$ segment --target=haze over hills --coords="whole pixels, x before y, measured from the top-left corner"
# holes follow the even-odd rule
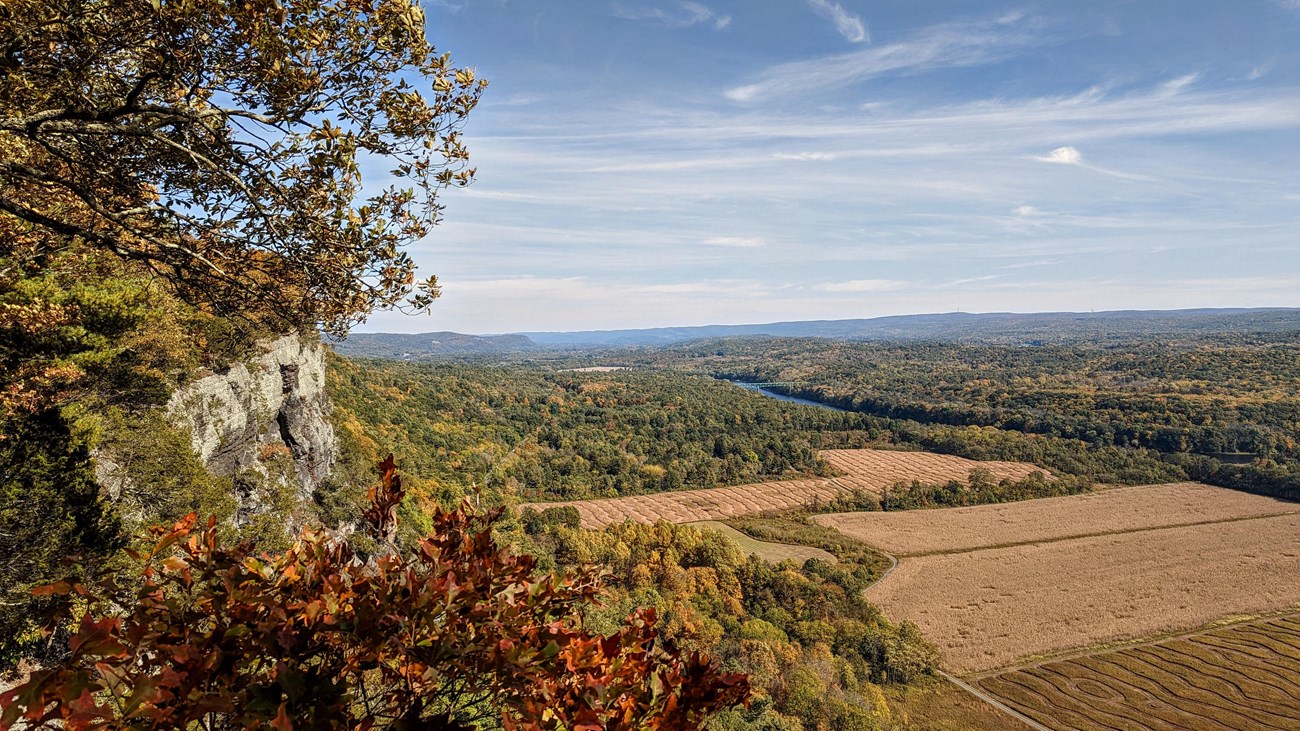
[[[441,331],[415,334],[393,333],[357,333],[349,335],[345,341],[330,340],[331,345],[339,352],[345,355],[391,359],[452,356],[470,354],[510,353],[535,348],[536,344],[527,337],[520,335],[495,335],[483,336]]]
[[[717,325],[639,329],[557,332],[530,332],[484,336],[442,332],[415,334],[383,333],[357,333],[333,345],[343,355],[400,359],[420,359],[472,354],[515,353],[534,349],[595,348],[669,345],[698,339],[745,336],[816,337],[850,340],[921,340],[1035,344],[1084,340],[1105,340],[1222,333],[1261,334],[1300,330],[1300,308],[1238,308],[1153,311],[1110,311],[1091,313],[952,313],[893,316],[864,319],[796,321],[740,325]]]

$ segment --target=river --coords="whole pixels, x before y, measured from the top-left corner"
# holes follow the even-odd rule
[[[847,412],[848,410],[807,399],[786,395],[763,388],[758,387],[751,383],[729,380],[726,382],[770,397],[778,400],[823,408],[839,412]]]

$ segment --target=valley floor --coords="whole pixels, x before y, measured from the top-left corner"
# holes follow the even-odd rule
[[[840,477],[767,482],[728,487],[667,492],[616,498],[548,503],[528,503],[520,507],[539,509],[567,505],[578,508],[584,528],[597,528],[627,520],[650,523],[660,520],[676,523],[716,520],[768,511],[799,509],[814,499],[826,501],[856,490],[877,494],[899,481],[945,482],[949,480],[965,481],[973,468],[986,468],[998,479],[1021,479],[1035,472],[1048,473],[1040,467],[1024,463],[976,461],[953,456],[924,452],[869,449],[823,450],[820,455],[844,474]]]
[[[987,694],[1036,723],[1022,728],[1172,728],[1177,727],[1299,729],[1279,708],[1300,716],[1300,629],[1293,615],[1171,640],[1158,639],[1216,625],[1300,610],[1300,504],[1201,484],[1183,483],[1107,489],[1085,494],[970,507],[817,515],[811,521],[897,558],[898,566],[865,592],[892,620],[913,620],[942,652],[946,669],[968,678],[969,690],[939,685],[896,700],[915,709],[920,728],[1009,728],[1021,724],[977,696]],[[834,478],[766,483],[571,503],[589,528],[621,521],[697,523],[776,510],[795,510],[857,490],[877,494],[898,481],[938,482],[965,478],[973,467],[987,468],[998,478],[1020,479],[1041,468],[1028,464],[974,461],[938,454],[881,450],[830,450],[821,454],[844,474]],[[770,560],[806,557],[796,546],[762,543],[741,535],[741,546]]]

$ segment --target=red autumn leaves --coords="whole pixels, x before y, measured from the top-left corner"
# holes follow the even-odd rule
[[[0,694],[0,730],[20,724],[77,729],[184,728],[373,729],[449,728],[566,729],[698,728],[713,712],[744,702],[750,694],[746,676],[722,672],[704,656],[670,652],[657,643],[653,610],[635,612],[622,630],[608,637],[593,636],[578,623],[582,608],[598,601],[601,583],[593,570],[566,577],[539,573],[531,556],[515,556],[494,542],[490,529],[498,513],[478,515],[463,509],[433,515],[434,530],[410,557],[390,549],[366,560],[335,532],[307,529],[283,555],[258,554],[251,545],[222,546],[214,523],[199,527],[192,515],[170,528],[154,528],[155,544],[147,554],[132,554],[142,564],[141,580],[128,589],[108,583],[93,591],[65,583],[44,590],[81,599],[68,605],[88,607],[71,642],[71,656],[59,666],[35,672],[25,684]],[[365,515],[368,529],[385,546],[394,528],[403,490],[390,457]]]

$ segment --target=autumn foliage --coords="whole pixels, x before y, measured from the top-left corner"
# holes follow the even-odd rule
[[[34,276],[57,264],[50,259],[72,248],[109,254],[150,274],[185,299],[226,317],[276,317],[279,328],[321,326],[340,336],[375,309],[405,306],[422,311],[439,293],[435,277],[417,283],[414,262],[401,249],[425,236],[441,216],[440,190],[468,184],[473,176],[459,131],[487,83],[432,46],[418,1],[398,0],[4,0],[0,10],[0,293],[16,278]]]
[[[199,526],[193,514],[170,528],[154,528],[155,544],[146,554],[132,554],[143,565],[143,580],[136,586],[56,584],[38,591],[71,596],[70,606],[88,606],[70,643],[71,655],[63,664],[34,673],[25,684],[0,694],[1,727],[96,729],[155,728],[400,729],[423,728],[589,729],[696,728],[715,711],[747,701],[750,686],[745,676],[723,673],[703,655],[668,652],[658,644],[653,610],[638,611],[611,637],[594,636],[580,627],[583,610],[598,600],[601,580],[592,570],[566,577],[539,573],[531,556],[514,555],[496,545],[490,531],[498,513],[478,514],[466,508],[434,515],[435,529],[409,557],[387,543],[403,491],[390,456],[365,519],[381,549],[367,561],[338,533],[308,529],[283,555],[257,555],[250,545],[222,546],[214,521]]]

